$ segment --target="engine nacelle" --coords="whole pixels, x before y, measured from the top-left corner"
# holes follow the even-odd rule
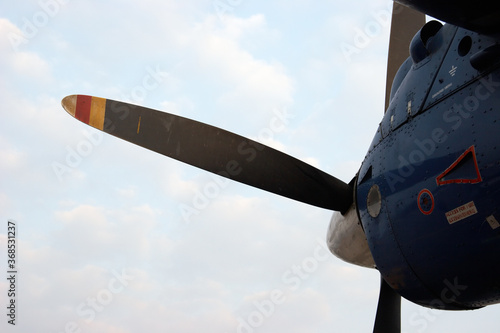
[[[396,89],[368,153],[359,171],[356,186],[356,201],[359,217],[377,268],[389,286],[408,300],[427,307],[451,310],[472,309],[500,302],[500,269],[498,257],[500,249],[500,138],[497,134],[500,129],[500,71],[497,54],[498,37],[490,37],[447,24],[438,30],[436,23],[428,23],[415,39],[412,65],[403,67]],[[433,39],[421,37],[430,31]]]

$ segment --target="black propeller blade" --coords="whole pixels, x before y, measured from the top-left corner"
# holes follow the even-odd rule
[[[381,275],[381,284],[374,329],[373,333],[399,333],[401,330],[401,296],[392,289],[385,281]]]
[[[398,3],[394,1],[391,23],[391,28],[389,46],[387,69],[386,88],[385,110],[388,109],[391,89],[394,78],[399,68],[409,55],[409,45],[414,36],[421,28],[425,23],[425,14],[412,9]]]
[[[238,135],[215,127],[182,117],[143,107],[121,102],[83,95],[72,95],[64,98],[62,104],[65,110],[76,118],[98,129],[130,142],[172,158],[239,182],[322,208],[344,212],[348,210],[353,200],[353,188],[342,181],[315,168],[299,160],[274,149]]]

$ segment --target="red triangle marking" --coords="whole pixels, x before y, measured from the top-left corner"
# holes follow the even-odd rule
[[[457,160],[452,163],[445,171],[436,178],[437,186],[442,185],[454,183],[463,184],[467,183],[468,184],[473,184],[477,183],[482,182],[482,178],[479,170],[474,146],[470,146],[462,155],[459,156]],[[472,179],[473,178],[465,178],[449,179],[445,180],[442,178],[445,178],[468,154],[472,154],[473,161],[475,170],[477,177]]]

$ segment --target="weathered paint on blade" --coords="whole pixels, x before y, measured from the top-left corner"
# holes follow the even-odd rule
[[[103,130],[104,124],[106,104],[106,99],[92,96],[82,95],[71,95],[65,97],[62,101],[62,106],[70,115],[87,124],[100,130]]]
[[[63,98],[63,99],[61,103],[63,107],[71,116],[75,117],[75,111],[76,107],[77,95],[70,95]]]

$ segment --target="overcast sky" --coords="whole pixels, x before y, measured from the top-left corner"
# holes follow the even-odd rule
[[[17,222],[17,313],[15,330],[6,322],[7,280],[0,281],[1,332],[197,332],[292,333],[371,332],[380,285],[378,272],[346,264],[328,253],[324,243],[331,212],[224,180],[94,130],[66,114],[59,102],[69,94],[85,94],[136,103],[202,121],[263,142],[305,161],[348,182],[357,171],[383,113],[390,1],[372,0],[343,1],[155,0],[131,1],[24,0],[0,3],[0,236],[2,277],[6,275],[7,221],[11,219]],[[404,332],[495,332],[498,327],[498,306],[470,312],[431,311],[403,301],[402,327]]]

